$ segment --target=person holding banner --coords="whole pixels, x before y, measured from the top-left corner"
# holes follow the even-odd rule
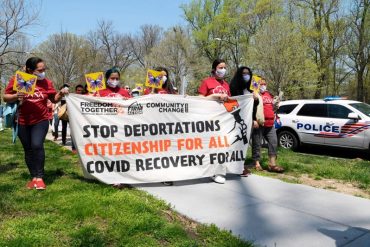
[[[263,170],[260,164],[261,152],[262,138],[266,138],[268,145],[268,160],[269,158],[268,170],[271,172],[275,172],[280,173],[284,172],[284,169],[276,164],[277,152],[277,136],[274,124],[275,113],[274,109],[278,108],[274,105],[274,98],[272,94],[267,90],[267,85],[266,81],[263,77],[260,82],[259,89],[259,93],[262,99],[259,101],[259,105],[263,106],[264,123],[260,125],[258,121],[254,121],[253,127],[252,138],[252,157],[255,166],[257,170]]]
[[[103,89],[96,92],[95,96],[106,97],[116,97],[131,98],[129,91],[120,87],[120,73],[118,69],[116,68],[112,68],[108,70],[107,70],[105,74],[106,84],[106,89]]]
[[[236,96],[248,94],[253,93],[254,102],[253,103],[253,111],[252,115],[253,127],[257,124],[263,125],[264,120],[259,118],[257,121],[257,116],[261,116],[261,113],[263,119],[263,107],[257,108],[257,107],[262,99],[258,92],[253,91],[251,86],[253,74],[250,68],[245,66],[241,66],[235,73],[231,80],[230,87],[231,95]],[[248,169],[246,167],[241,175],[243,177],[247,177],[252,172]],[[257,162],[256,167],[257,170],[261,170],[263,168]],[[258,109],[259,114],[256,113]]]
[[[125,99],[131,98],[129,91],[120,87],[120,73],[118,69],[114,67],[106,71],[105,75],[106,85],[106,89],[104,89],[97,91],[94,95],[94,96],[105,97],[121,97]],[[121,189],[129,186],[125,184],[121,184],[117,183],[118,184],[113,184],[113,188],[114,187]]]
[[[45,190],[46,186],[43,180],[44,176],[45,151],[43,145],[49,126],[47,100],[49,100],[54,103],[58,102],[64,95],[68,93],[68,90],[63,89],[57,93],[52,82],[45,77],[45,63],[41,58],[35,57],[31,57],[26,61],[25,72],[36,78],[36,82],[32,92],[28,93],[20,90],[16,90],[18,87],[19,80],[16,76],[11,78],[5,90],[4,101],[10,103],[19,102],[18,111],[18,123],[19,127],[18,132],[18,136],[22,144],[25,154],[25,161],[28,167],[32,180],[27,183],[27,188],[30,189]]]
[[[207,78],[202,81],[200,86],[198,89],[199,96],[209,97],[214,100],[222,101],[226,101],[230,95],[230,89],[229,85],[224,78],[226,73],[226,64],[225,60],[221,59],[216,59],[212,64],[211,76]],[[215,174],[212,178],[216,183],[224,184],[226,180],[225,178],[226,174],[226,169],[225,165],[219,164],[216,169]]]

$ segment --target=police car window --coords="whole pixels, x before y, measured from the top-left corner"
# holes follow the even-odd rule
[[[280,106],[277,112],[279,113],[277,114],[288,114],[293,111],[298,104],[290,104],[288,105],[284,105]]]
[[[351,106],[360,111],[367,116],[370,116],[370,105],[369,105],[365,103],[351,103],[353,104],[348,104]]]
[[[332,118],[341,118],[346,119],[348,118],[348,114],[352,112],[351,110],[344,106],[335,104],[328,104],[328,116]]]
[[[302,108],[298,111],[297,115],[301,116],[320,117],[327,117],[327,108],[326,104],[306,104],[302,106]]]

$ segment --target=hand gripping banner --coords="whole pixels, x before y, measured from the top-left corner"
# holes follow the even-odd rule
[[[252,95],[239,96],[224,102],[213,101],[203,97],[174,95],[152,95],[126,100],[115,98],[106,98],[94,97],[83,95],[71,94],[66,97],[72,138],[77,148],[85,178],[94,178],[104,183],[111,184],[120,183],[131,184],[194,179],[213,176],[221,169],[225,169],[229,173],[240,174],[243,170],[243,166],[251,133],[253,101]]]

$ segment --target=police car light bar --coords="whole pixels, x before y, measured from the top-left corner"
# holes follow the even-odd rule
[[[347,97],[333,96],[328,96],[324,98],[324,101],[341,100],[343,100],[347,99]]]

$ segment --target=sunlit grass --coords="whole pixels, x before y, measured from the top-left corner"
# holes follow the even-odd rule
[[[216,227],[197,224],[172,211],[169,205],[145,192],[135,189],[118,190],[102,183],[85,180],[79,167],[78,157],[69,151],[49,141],[45,142],[46,154],[46,172],[45,181],[48,188],[44,191],[27,190],[25,185],[30,178],[23,160],[23,150],[18,139],[16,145],[11,144],[9,130],[0,133],[0,246],[165,246],[251,246],[251,244],[243,241],[226,231],[221,231]]]
[[[290,151],[285,149],[279,148],[278,157],[278,164],[284,168],[285,170],[284,174],[298,177],[301,175],[305,174],[316,180],[329,179],[334,179],[345,182],[349,182],[370,193],[370,161],[360,159],[332,158],[327,156],[310,154]],[[263,148],[262,151],[262,158],[261,163],[264,168],[267,169],[268,160],[267,157],[267,149]],[[251,156],[251,151],[249,148],[246,164],[252,163]],[[269,174],[264,172],[260,172],[259,175],[266,175],[274,176],[274,174]],[[290,181],[291,183],[294,179]]]

